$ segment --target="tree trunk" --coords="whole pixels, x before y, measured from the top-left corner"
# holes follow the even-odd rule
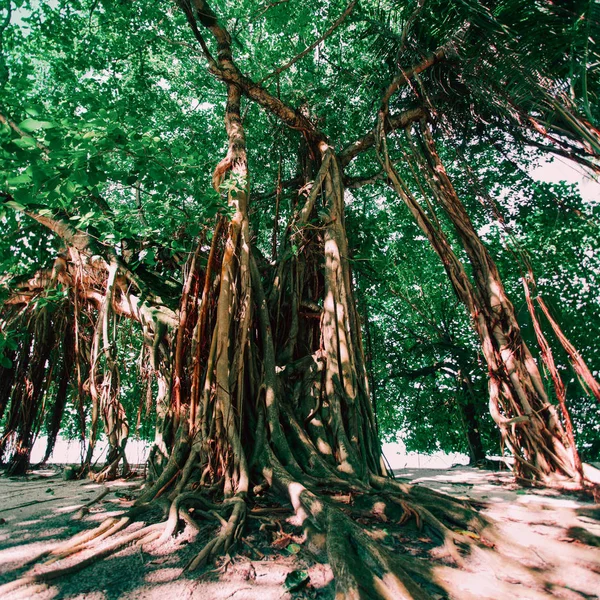
[[[336,598],[423,600],[432,597],[416,580],[430,583],[435,576],[417,560],[398,556],[370,537],[369,525],[381,521],[426,523],[443,546],[441,553],[459,565],[463,559],[458,544],[469,554],[477,546],[498,544],[487,522],[462,502],[428,489],[405,485],[386,476],[370,397],[359,319],[353,294],[350,254],[345,225],[343,180],[338,159],[326,140],[305,115],[289,107],[239,71],[232,57],[231,37],[205,0],[178,0],[213,74],[227,87],[225,122],[229,150],[213,174],[213,188],[227,196],[230,216],[216,223],[208,261],[192,260],[183,287],[178,315],[159,324],[158,313],[166,313],[163,306],[144,311],[141,301],[134,305],[129,288],[142,285],[114,251],[103,250],[106,292],[93,300],[100,313],[96,325],[90,380],[98,416],[102,409],[118,409],[113,383],[117,378],[108,331],[108,315],[112,309],[142,321],[145,333],[147,369],[159,382],[157,441],[148,464],[152,478],[132,508],[117,521],[110,519],[86,536],[86,543],[68,542],[52,551],[54,561],[86,549],[86,557],[66,567],[27,576],[27,583],[49,580],[74,571],[131,543],[167,542],[182,521],[197,525],[195,519],[202,518],[213,533],[186,569],[194,570],[233,548],[242,535],[251,504],[268,489],[271,498],[293,509],[293,519],[331,564],[336,580]],[[296,209],[281,239],[276,264],[263,262],[253,243],[248,215],[249,183],[245,134],[240,114],[242,94],[303,134],[310,159],[306,173],[316,173],[304,204]],[[447,263],[456,288],[476,315],[485,305],[446,242],[428,223],[396,178],[396,184]],[[68,224],[29,212],[79,252],[91,242],[86,235]],[[166,523],[144,526],[118,539],[104,543],[143,515],[151,517],[158,502],[166,501],[169,511]],[[499,361],[499,350],[491,344],[490,324],[484,317],[476,322],[492,359]],[[214,58],[201,34],[206,30],[214,37],[218,54]],[[547,456],[525,435],[526,452]],[[102,376],[96,377],[100,353],[105,353]],[[21,584],[12,582],[0,588],[0,595]],[[128,285],[120,285],[116,270],[121,270]],[[342,492],[350,498],[349,504],[336,497]],[[108,424],[120,418],[113,414]]]
[[[421,122],[421,132],[426,163],[423,170],[434,195],[453,224],[470,261],[479,301],[478,312],[487,332],[483,348],[490,372],[490,406],[493,418],[498,424],[515,457],[517,475],[525,480],[559,484],[561,480],[578,480],[579,476],[565,432],[554,407],[549,401],[536,363],[522,338],[513,307],[506,295],[497,267],[481,241],[440,160],[428,124]]]
[[[473,227],[448,178],[430,138],[427,124],[422,124],[422,132],[427,144],[422,153],[413,144],[413,153],[428,184],[455,226],[473,267],[475,287],[471,282],[435,217],[430,218],[419,204],[394,168],[389,158],[385,137],[379,133],[380,161],[393,186],[442,260],[456,294],[469,311],[474,328],[480,338],[489,373],[490,411],[515,459],[515,472],[520,481],[558,486],[570,481],[578,482],[578,476],[564,431],[554,408],[547,398],[540,375],[534,360],[522,339],[512,305],[507,298],[496,267]]]
[[[462,397],[457,403],[463,419],[469,449],[470,463],[474,465],[485,460],[486,456],[481,437],[479,421],[477,415],[477,396],[473,386],[472,380],[467,370],[461,368],[458,373],[458,377],[462,390]]]

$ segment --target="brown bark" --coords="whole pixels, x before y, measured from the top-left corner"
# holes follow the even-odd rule
[[[72,377],[73,369],[75,358],[75,345],[73,323],[68,319],[61,347],[62,363],[55,397],[51,415],[47,428],[47,444],[45,453],[41,463],[44,464],[50,457],[53,451],[59,432],[62,418],[66,404],[68,392],[68,387]]]
[[[557,338],[567,353],[572,364],[573,368],[579,377],[581,385],[588,394],[593,395],[596,400],[600,403],[600,386],[589,369],[578,351],[565,336],[557,322],[552,316],[547,306],[540,295],[536,299],[541,309],[551,326]]]
[[[359,320],[352,289],[351,257],[345,228],[343,180],[340,163],[324,137],[301,112],[291,109],[239,72],[233,59],[229,34],[204,0],[179,1],[208,60],[210,70],[227,85],[225,124],[229,144],[226,157],[217,166],[213,179],[216,190],[226,195],[232,217],[217,224],[207,268],[198,275],[203,292],[198,307],[198,297],[184,281],[180,313],[160,324],[137,306],[128,311],[144,325],[147,359],[159,382],[157,443],[149,464],[153,476],[132,510],[51,551],[53,561],[86,551],[85,557],[65,568],[35,573],[0,589],[0,595],[27,583],[43,582],[71,573],[132,543],[165,542],[176,532],[179,521],[194,525],[199,518],[213,532],[186,569],[196,569],[232,549],[242,535],[250,504],[267,489],[272,497],[293,507],[295,523],[325,536],[324,552],[335,573],[337,598],[430,598],[415,579],[430,580],[432,575],[415,560],[396,556],[372,538],[359,519],[385,517],[402,523],[410,519],[431,526],[449,559],[462,565],[458,544],[469,554],[488,532],[487,523],[463,503],[437,493],[386,479],[369,392]],[[248,214],[248,170],[240,104],[243,94],[304,133],[308,149],[309,173],[317,173],[304,207],[295,214],[282,240],[278,266],[263,265],[253,253]],[[501,358],[492,341],[491,322],[478,316],[487,306],[469,280],[446,239],[418,205],[392,167],[386,152],[383,163],[388,175],[446,262],[455,288],[479,319],[477,325],[494,361]],[[85,299],[101,309],[94,341],[94,360],[110,345],[107,315],[132,297],[119,282],[116,263],[109,258],[102,293],[96,291]],[[135,518],[152,515],[158,502],[168,505],[167,521],[125,533]],[[214,59],[199,28],[208,29],[218,48]],[[329,491],[347,492],[351,502],[341,505]],[[112,401],[108,423],[117,423],[119,405]],[[44,224],[71,235],[54,219]],[[104,376],[111,375],[111,355],[106,355]],[[112,382],[102,378],[109,395]],[[97,385],[94,365],[91,384]],[[189,390],[179,383],[189,379]],[[138,285],[123,268],[129,282]],[[524,422],[518,418],[505,427]],[[273,281],[271,294],[264,290]],[[525,450],[539,450],[531,443]],[[498,542],[484,539],[482,545]]]
[[[489,371],[490,411],[515,459],[515,472],[521,480],[549,484],[578,479],[562,426],[545,393],[537,367],[522,339],[512,306],[506,297],[497,269],[473,228],[467,214],[451,186],[446,174],[435,152],[429,147],[429,163],[421,162],[422,170],[435,195],[454,224],[474,268],[475,287],[471,282],[446,236],[437,223],[428,216],[395,170],[389,158],[385,138],[382,134],[380,160],[394,188],[403,200],[441,259],[455,291],[470,313],[474,328],[482,342],[482,349]]]
[[[562,413],[566,433],[573,456],[573,462],[581,478],[583,479],[583,469],[576,445],[571,418],[566,403],[566,390],[555,363],[551,348],[543,332],[536,314],[535,307],[532,300],[528,281],[524,275],[522,279],[527,306],[532,322],[540,350],[542,358],[550,373],[554,386],[555,393]],[[529,277],[534,279],[530,270]]]
[[[549,401],[537,366],[521,335],[513,307],[506,295],[497,267],[479,237],[447,174],[438,154],[428,124],[420,122],[426,160],[423,171],[435,197],[454,226],[472,266],[479,306],[475,307],[488,333],[483,339],[483,351],[490,369],[490,399],[492,415],[501,428],[515,455],[517,473],[525,479],[551,480],[555,476],[577,480],[578,476],[567,437],[553,406]],[[517,448],[517,444],[523,447],[523,456]],[[511,423],[509,432],[507,420]]]

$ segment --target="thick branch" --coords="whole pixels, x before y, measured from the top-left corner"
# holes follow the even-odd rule
[[[25,214],[50,230],[63,240],[66,246],[83,255],[90,256],[97,254],[103,257],[106,263],[115,262],[130,281],[141,291],[148,295],[154,304],[154,294],[150,292],[157,287],[165,288],[164,283],[155,275],[145,271],[143,278],[131,269],[115,251],[113,247],[101,243],[88,233],[75,228],[67,221],[60,218],[41,215],[36,211],[38,207],[34,205],[23,206],[14,201],[10,194],[0,191],[0,199],[7,206]],[[142,309],[142,305],[147,305],[146,301],[140,303],[139,308],[131,308],[132,313]]]
[[[349,164],[357,155],[373,147],[375,144],[377,133],[377,128],[373,128],[370,132],[365,135],[348,146],[338,154],[338,162],[342,168]],[[402,129],[406,127],[411,123],[427,117],[426,112],[422,107],[410,109],[400,114],[389,116],[385,122],[385,133],[398,129]]]
[[[382,105],[386,113],[391,96],[401,87],[407,83],[410,79],[439,62],[446,57],[446,47],[441,47],[432,54],[427,57],[420,63],[407,70],[403,71],[394,78],[384,93],[382,100]]]
[[[194,0],[195,16],[198,21],[211,32],[217,44],[217,64],[209,62],[209,70],[217,77],[226,83],[237,85],[243,94],[279,118],[290,127],[304,132],[306,136],[315,141],[322,141],[324,137],[307,118],[269,93],[265,88],[248,77],[242,74],[233,59],[231,44],[231,38],[228,31],[219,21],[216,15],[205,0]]]

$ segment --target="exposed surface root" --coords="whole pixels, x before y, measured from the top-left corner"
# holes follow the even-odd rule
[[[189,564],[186,569],[192,571],[203,566],[208,562],[218,556],[227,553],[235,542],[240,538],[244,525],[246,513],[246,504],[243,498],[232,498],[228,502],[233,507],[229,519],[222,522],[220,530]]]
[[[148,543],[160,536],[161,524],[156,524],[147,526],[127,535],[122,536],[99,548],[92,551],[84,558],[70,566],[36,573],[27,575],[0,587],[0,595],[3,596],[17,589],[28,585],[46,582],[68,575],[75,573],[104,558],[132,543],[137,542],[141,544]],[[65,552],[63,558],[74,552]],[[77,552],[84,550],[81,547]],[[55,562],[52,558],[50,562]]]
[[[521,536],[518,524],[508,529],[481,515],[466,502],[425,487],[376,478],[370,486],[356,486],[353,492],[340,494],[334,486],[321,485],[317,491],[291,477],[276,461],[265,471],[270,486],[255,486],[258,493],[216,501],[207,490],[190,489],[135,506],[121,515],[109,517],[93,530],[81,533],[42,556],[46,561],[25,573],[21,578],[0,587],[1,597],[28,597],[49,582],[75,573],[134,544],[144,564],[144,555],[165,556],[175,547],[173,537],[187,527],[186,539],[194,541],[179,569],[210,574],[209,565],[226,557],[220,568],[224,570],[237,561],[237,552],[262,561],[277,552],[299,552],[307,560],[329,563],[335,578],[336,598],[376,599],[479,598],[588,598],[595,572],[600,572],[600,558],[594,545],[598,538],[594,507],[564,522],[564,534],[572,544],[553,539]],[[567,552],[575,563],[568,575],[563,574],[554,559]],[[158,519],[162,513],[166,518],[151,524],[139,522]],[[580,591],[568,589],[568,581]],[[580,582],[573,578],[581,569]],[[591,529],[583,527],[589,520]]]

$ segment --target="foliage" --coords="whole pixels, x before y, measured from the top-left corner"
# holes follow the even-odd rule
[[[2,32],[2,113],[14,123],[0,126],[0,181],[11,200],[3,203],[0,266],[4,294],[36,269],[49,267],[62,244],[54,234],[25,214],[63,218],[104,246],[115,247],[139,275],[160,277],[164,299],[176,306],[176,288],[182,284],[183,266],[216,214],[226,214],[224,196],[234,187],[241,189],[246,185],[229,177],[218,194],[206,183],[226,144],[223,128],[223,94],[188,31],[183,14],[170,2],[7,2],[3,12],[9,19]],[[391,110],[404,110],[427,98],[439,115],[444,147],[457,188],[500,265],[510,297],[521,307],[520,273],[511,253],[515,243],[532,257],[540,291],[559,315],[565,331],[596,371],[600,370],[597,341],[597,207],[583,204],[575,189],[532,182],[526,164],[536,155],[529,145],[534,133],[522,127],[528,113],[548,128],[555,125],[570,149],[577,133],[567,114],[572,110],[597,123],[599,72],[597,48],[590,30],[597,26],[597,3],[502,0],[495,2],[361,2],[342,26],[294,65],[263,82],[270,91],[306,112],[340,149],[373,127],[373,109],[392,75],[446,44],[449,60],[422,75],[393,99]],[[463,356],[480,398],[479,412],[488,451],[496,451],[497,441],[485,412],[485,375],[467,315],[454,298],[437,259],[384,184],[352,190],[348,200],[348,225],[356,283],[372,332],[372,362],[382,435],[391,436],[399,429],[411,448],[425,451],[466,449],[457,409],[461,393],[456,380],[457,356]],[[339,0],[291,2],[218,2],[217,10],[227,16],[240,67],[260,80],[298,53],[346,8]],[[275,186],[297,178],[297,136],[248,101],[242,108],[250,153],[251,212],[257,245],[266,259],[270,252]],[[134,420],[143,384],[135,369],[135,338],[124,335],[120,357],[128,375],[121,388],[130,421]],[[581,397],[564,355],[560,355],[584,447],[598,448],[589,425],[598,417],[589,399]],[[480,204],[476,186],[480,185],[498,202],[511,228],[510,238],[490,208]],[[298,203],[296,191],[284,184],[279,219],[280,232]],[[371,175],[372,156],[360,156],[348,170],[350,176]],[[0,350],[11,349],[15,331],[2,331]],[[519,310],[528,344],[535,346],[525,311]],[[466,160],[479,179],[475,185],[461,161]],[[421,377],[417,371],[440,364],[445,365]],[[551,92],[565,105],[549,102]]]

